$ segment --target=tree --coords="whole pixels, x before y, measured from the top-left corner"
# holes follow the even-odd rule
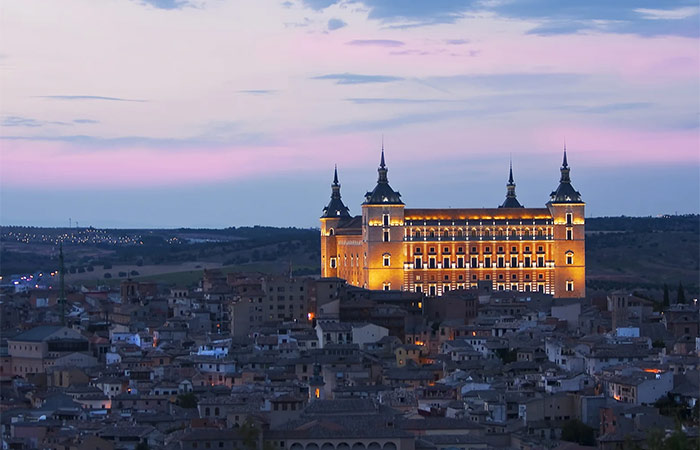
[[[664,282],[663,301],[663,305],[664,309],[667,309],[670,305],[670,297],[668,285]]]
[[[176,402],[180,407],[189,409],[196,408],[198,404],[198,400],[194,393],[190,392],[188,393],[179,395]]]
[[[575,442],[581,445],[591,446],[595,445],[595,432],[593,428],[588,426],[579,420],[574,419],[566,422],[562,427],[562,432],[561,439],[565,441]]]
[[[150,448],[147,442],[145,441],[141,441],[135,448],[135,450],[150,450]]]
[[[686,300],[684,290],[682,283],[683,282],[679,282],[677,299],[677,303],[680,304],[685,304]]]

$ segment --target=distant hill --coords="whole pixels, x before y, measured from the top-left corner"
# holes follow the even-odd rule
[[[291,268],[298,275],[319,273],[320,242],[318,229],[281,228],[257,226],[220,229],[124,230],[108,230],[22,227],[3,227],[0,236],[0,271],[4,275],[57,269],[57,241],[63,238],[69,281],[104,281],[105,273],[110,273],[110,280],[115,283],[119,278],[144,276],[169,283],[189,284],[198,278],[203,267],[222,267],[226,270],[250,270],[285,273]],[[604,217],[587,219],[587,283],[590,292],[621,288],[648,291],[653,296],[659,296],[665,282],[673,291],[681,281],[688,295],[698,296],[700,272],[700,216],[696,215],[654,217]]]

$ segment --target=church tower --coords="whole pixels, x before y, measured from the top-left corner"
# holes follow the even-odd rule
[[[321,273],[323,277],[337,277],[339,261],[338,261],[336,237],[335,232],[338,225],[350,219],[349,209],[342,203],[338,178],[337,165],[334,171],[334,178],[331,186],[332,190],[331,199],[327,206],[324,209],[321,218]]]
[[[571,183],[566,148],[564,148],[564,153],[559,186],[552,192],[547,206],[553,218],[553,250],[551,255],[555,269],[554,290],[554,296],[558,298],[585,298],[585,204],[582,200],[579,192],[575,190]]]
[[[364,251],[364,287],[374,290],[403,290],[403,268],[406,257],[403,243],[404,233],[404,204],[401,200],[401,194],[390,187],[387,175],[388,169],[385,162],[384,149],[382,144],[381,158],[378,170],[378,180],[374,189],[366,193],[364,202],[362,206],[362,236]]]

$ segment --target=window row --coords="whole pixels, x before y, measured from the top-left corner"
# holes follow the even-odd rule
[[[435,238],[439,237],[446,238],[455,237],[460,238],[469,237],[473,238],[482,237],[488,238],[495,237],[538,237],[543,237],[552,236],[552,228],[511,228],[505,229],[501,228],[495,229],[488,228],[454,229],[418,229],[410,228],[409,235],[415,238]]]
[[[487,254],[492,253],[492,247],[489,245],[485,245],[482,250],[481,253]],[[475,254],[480,253],[480,251],[478,246],[475,245],[470,247],[470,253]],[[506,253],[506,246],[496,246],[496,253]],[[428,249],[428,254],[437,254],[437,247],[431,245]],[[456,249],[456,254],[465,254],[465,246],[458,246]],[[442,249],[442,254],[450,254],[452,249],[448,246],[444,246]],[[512,245],[514,246],[510,246],[510,253],[519,253],[518,246]],[[422,247],[415,247],[413,250],[414,254],[422,254],[423,251]],[[546,248],[542,245],[538,245],[537,248],[537,253],[544,253]],[[531,247],[527,245],[523,247],[523,253],[531,253]]]

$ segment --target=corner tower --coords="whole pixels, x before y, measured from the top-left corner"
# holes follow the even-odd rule
[[[349,209],[342,203],[338,178],[337,165],[334,170],[334,178],[331,186],[332,190],[331,199],[327,206],[323,210],[323,214],[320,219],[321,221],[321,272],[323,277],[337,277],[338,265],[337,245],[335,232],[338,225],[350,219]]]
[[[362,238],[364,250],[364,287],[375,290],[403,290],[403,269],[406,258],[403,242],[404,236],[404,205],[399,192],[392,189],[389,184],[387,174],[388,170],[385,163],[384,149],[382,144],[380,164],[378,170],[378,180],[374,189],[365,195],[365,200],[362,206]]]
[[[553,222],[553,243],[552,262],[555,268],[554,291],[554,296],[558,298],[585,298],[585,204],[582,200],[579,192],[575,190],[571,183],[566,148],[564,148],[563,162],[560,171],[561,175],[559,185],[556,190],[551,193],[547,206],[552,216]]]

